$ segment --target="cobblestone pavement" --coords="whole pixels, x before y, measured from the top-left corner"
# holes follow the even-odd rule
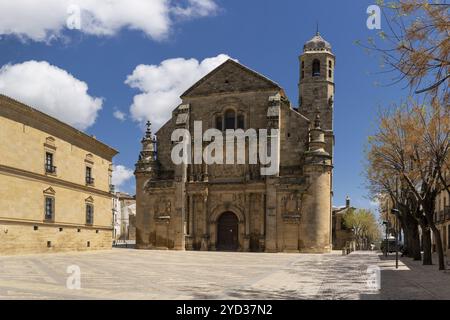
[[[392,260],[382,261],[376,253],[368,252],[355,253],[344,257],[337,252],[323,255],[202,252],[144,251],[129,249],[114,249],[110,251],[20,256],[0,257],[0,299],[369,299],[394,298],[400,289],[403,298],[443,298],[428,289],[425,294],[420,284],[409,281],[403,291],[398,285],[398,279],[408,279],[408,272],[399,277],[400,271],[392,271]],[[374,265],[382,267],[381,277],[382,291],[374,291],[367,284],[367,268]],[[81,271],[81,290],[73,290],[66,288],[66,282],[68,277],[67,266],[78,265]],[[445,279],[450,279],[448,274],[438,274]],[[407,271],[408,267],[402,264],[403,272]],[[397,291],[391,290],[392,285]]]

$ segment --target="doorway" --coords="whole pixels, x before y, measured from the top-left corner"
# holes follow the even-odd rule
[[[238,234],[238,230],[239,222],[237,217],[234,213],[230,212],[224,212],[220,217],[218,221],[217,228],[217,236],[218,234],[217,243],[217,249],[220,251],[235,251],[239,248]]]

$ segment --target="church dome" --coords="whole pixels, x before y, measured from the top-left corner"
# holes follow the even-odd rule
[[[331,47],[330,43],[323,39],[319,33],[318,31],[315,36],[304,45],[304,52],[309,51],[326,51],[331,52]]]

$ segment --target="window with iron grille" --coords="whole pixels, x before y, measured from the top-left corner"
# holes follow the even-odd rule
[[[54,216],[54,198],[50,197],[45,197],[45,220],[53,220]]]
[[[55,168],[54,163],[53,154],[50,152],[46,152],[45,165],[45,171],[48,173],[55,173],[56,171],[56,166]]]
[[[86,224],[92,225],[93,224],[93,220],[94,208],[92,204],[86,204]]]
[[[92,176],[92,168],[90,167],[86,167],[86,184],[90,185],[94,184],[94,178]]]

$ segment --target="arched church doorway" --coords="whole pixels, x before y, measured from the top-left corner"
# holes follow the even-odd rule
[[[238,230],[239,222],[237,217],[234,213],[230,212],[225,212],[219,217],[217,225],[217,249],[221,251],[235,251],[239,248],[238,234]]]

